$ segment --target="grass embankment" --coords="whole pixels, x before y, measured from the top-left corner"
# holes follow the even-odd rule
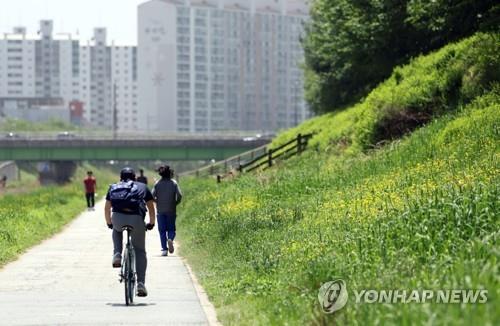
[[[475,36],[413,61],[410,65],[396,69],[392,77],[375,90],[360,104],[341,112],[316,118],[282,135],[275,143],[291,138],[298,132],[319,131],[311,150],[274,168],[258,174],[249,174],[218,185],[212,180],[183,179],[182,186],[186,199],[180,211],[179,230],[182,249],[217,308],[221,321],[226,324],[378,324],[499,324],[500,318],[497,302],[500,294],[499,264],[500,128],[500,89],[497,72],[500,66],[498,36]],[[353,291],[362,289],[488,289],[488,300],[486,304],[355,304]],[[320,285],[338,276],[346,281],[350,298],[346,307],[332,316],[321,312],[317,297]],[[411,134],[382,146],[377,142],[394,138],[425,123]]]
[[[0,267],[14,259],[25,250],[54,234],[86,208],[86,204],[82,181],[89,166],[85,166],[78,169],[72,182],[63,186],[40,187],[30,192],[19,194],[7,194],[0,197]],[[117,178],[108,171],[93,169],[98,181],[98,192],[101,197],[107,189],[107,184]]]

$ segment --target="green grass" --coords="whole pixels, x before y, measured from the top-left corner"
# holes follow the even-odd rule
[[[52,120],[45,122],[32,122],[24,120],[16,119],[6,119],[4,122],[0,123],[0,131],[11,132],[30,132],[53,131],[74,131],[82,129],[77,126],[63,121],[57,120]]]
[[[432,65],[437,70],[437,59],[445,57],[446,48],[434,54],[415,60],[410,66],[399,68],[399,84],[384,83],[363,102],[342,112],[318,117],[279,137],[277,144],[297,133],[321,130],[310,150],[267,171],[244,175],[234,180],[220,184],[204,179],[184,179],[181,184],[186,198],[179,211],[178,228],[182,249],[216,307],[221,321],[229,325],[373,324],[414,325],[434,324],[493,325],[500,323],[500,312],[497,308],[500,293],[499,264],[500,132],[500,87],[495,85],[495,80],[477,79],[472,93],[466,92],[464,76],[450,89],[459,91],[444,91],[447,82],[434,82],[435,78],[447,78],[442,74],[432,74]],[[355,304],[353,291],[364,289],[465,289],[488,289],[488,303],[472,305],[440,304]],[[433,120],[402,138],[372,149],[373,138],[384,119],[410,109],[416,112],[421,108],[432,114]],[[346,280],[351,299],[344,309],[333,315],[322,314],[317,297],[321,284],[337,277]],[[455,55],[475,49],[477,58],[488,53],[489,36],[480,35],[454,45]],[[406,80],[414,77],[407,89],[420,88],[401,101],[397,111],[394,98],[386,99]],[[433,107],[427,106],[437,100],[424,97],[428,89],[441,89],[440,101]],[[477,75],[486,74],[484,67],[476,71]],[[371,105],[376,97],[380,101],[378,106]],[[482,52],[480,42],[487,42]]]
[[[20,180],[7,180],[7,185],[4,191],[8,193],[10,192],[23,191],[38,188],[39,184],[37,176],[33,174],[22,169],[20,169],[19,174]]]
[[[387,125],[390,121],[393,126],[399,126],[404,130],[414,128],[415,118],[425,122],[426,117],[431,118],[451,112],[468,103],[478,96],[488,93],[499,80],[500,72],[500,34],[479,34],[457,43],[451,44],[430,55],[418,57],[406,66],[396,68],[390,78],[373,90],[365,100],[354,106],[340,112],[323,115],[309,120],[295,128],[290,129],[282,133],[273,141],[273,145],[281,144],[295,137],[299,133],[319,132],[310,144],[324,151],[347,154],[354,153],[374,147],[381,141],[391,140],[391,131]]]
[[[78,169],[73,182],[64,186],[40,187],[27,193],[9,194],[0,197],[0,267],[14,259],[28,248],[53,235],[85,209],[86,205],[82,181],[86,170],[91,166],[85,165]],[[102,197],[107,189],[106,185],[116,178],[107,171],[93,168],[94,172],[100,184],[99,195]]]

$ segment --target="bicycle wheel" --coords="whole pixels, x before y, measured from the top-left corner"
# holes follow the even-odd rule
[[[130,257],[129,253],[128,248],[125,248],[123,256],[123,264],[124,262],[123,270],[123,274],[125,289],[125,302],[127,306],[131,303],[129,294],[130,292],[129,276],[131,268],[130,260],[129,257]]]
[[[127,275],[126,283],[128,283],[128,299],[130,303],[133,303],[135,289],[134,260],[133,262],[132,252],[129,252],[128,257],[128,265],[129,267]]]

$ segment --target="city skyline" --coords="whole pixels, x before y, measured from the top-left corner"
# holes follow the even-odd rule
[[[54,20],[54,34],[65,33],[70,33],[74,39],[85,41],[92,39],[94,27],[105,27],[109,35],[109,42],[114,41],[118,45],[137,45],[137,6],[146,0],[112,0],[100,1],[96,0],[76,1],[46,0],[18,0],[2,3],[0,14],[0,30],[2,34],[11,32],[14,27],[22,26],[27,28],[28,35],[36,35],[39,28],[39,20]],[[120,8],[117,15],[116,8]]]
[[[207,132],[222,130],[248,130],[271,131],[296,125],[311,115],[303,98],[301,62],[304,54],[299,40],[307,14],[305,0],[152,0],[138,6],[138,46],[125,46],[111,41],[106,27],[94,27],[92,37],[58,35],[53,20],[42,20],[36,29],[39,33],[29,33],[26,27],[18,26],[0,38],[0,114],[11,116],[38,116],[41,109],[50,107],[53,112],[68,106],[78,106],[84,121],[93,125],[128,130]]]
[[[148,0],[108,0],[104,1],[96,0],[75,1],[53,0],[19,0],[4,2],[0,11],[0,36],[3,37],[4,33],[9,33],[16,27],[26,27],[28,35],[36,35],[39,29],[39,20],[50,20],[54,22],[54,33],[56,37],[71,34],[72,38],[83,41],[92,40],[94,28],[102,27],[107,29],[109,42],[113,42],[117,45],[137,45],[138,41],[137,28],[137,7],[141,4],[148,2]],[[208,1],[186,0],[165,0],[165,2],[183,3],[196,3],[219,4],[223,3],[227,6],[249,8],[251,3],[255,3],[255,7],[259,8],[259,3],[268,4],[267,0],[212,0]],[[281,1],[289,5],[301,7],[310,0],[276,0],[276,7]],[[116,8],[120,8],[118,15]]]

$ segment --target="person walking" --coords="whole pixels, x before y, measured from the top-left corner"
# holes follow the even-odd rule
[[[94,210],[95,202],[96,183],[96,179],[93,175],[93,171],[87,171],[87,175],[85,179],[83,180],[85,191],[85,195],[87,203],[87,209],[90,210]]]
[[[122,252],[123,246],[123,227],[127,225],[134,227],[131,233],[132,243],[135,250],[136,258],[137,284],[137,296],[144,297],[148,295],[145,285],[145,280],[147,265],[147,257],[145,249],[145,237],[146,229],[153,230],[155,223],[155,210],[153,196],[145,184],[136,181],[135,173],[133,169],[126,167],[120,171],[120,182],[111,185],[106,196],[105,211],[104,210],[105,220],[108,228],[112,229],[113,251],[112,265],[115,269],[121,267]],[[146,211],[149,213],[149,224],[144,222]]]
[[[139,170],[140,174],[137,178],[137,181],[143,183],[147,185],[148,183],[148,178],[144,175],[144,171],[145,170],[141,169]]]
[[[167,256],[168,252],[173,253],[174,251],[174,245],[173,241],[176,234],[176,206],[181,202],[182,194],[180,189],[176,181],[172,179],[173,172],[168,165],[163,165],[158,168],[158,172],[161,177],[161,179],[156,182],[153,188],[152,193],[156,203],[157,211],[158,228],[160,236],[161,248],[161,252],[162,256]]]

